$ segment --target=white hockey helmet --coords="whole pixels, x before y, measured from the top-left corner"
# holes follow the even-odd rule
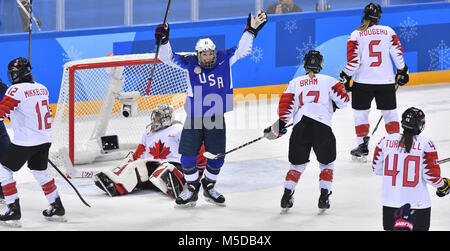
[[[198,41],[195,48],[197,54],[197,58],[200,66],[205,69],[209,69],[213,68],[216,62],[217,58],[216,50],[216,46],[213,41],[209,38],[199,39]],[[211,61],[203,62],[200,57],[200,53],[204,52],[207,51],[213,51],[214,55],[214,57]]]
[[[166,128],[172,125],[173,109],[172,105],[166,104],[159,104],[151,113],[151,121],[150,125],[154,131],[157,131],[161,129]]]

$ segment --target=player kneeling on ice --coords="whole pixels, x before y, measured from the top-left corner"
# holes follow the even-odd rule
[[[271,140],[278,138],[286,133],[286,124],[293,118],[294,125],[289,144],[289,155],[290,169],[286,176],[284,186],[284,193],[281,200],[281,206],[283,213],[293,206],[293,195],[297,184],[309,161],[311,149],[315,151],[321,172],[320,175],[320,195],[318,205],[320,209],[326,209],[330,208],[329,199],[333,177],[334,163],[336,156],[336,140],[331,128],[332,116],[336,108],[344,108],[350,100],[348,95],[343,85],[336,79],[327,75],[319,74],[322,68],[323,57],[319,51],[311,50],[304,56],[304,67],[307,74],[293,79],[289,83],[280,99],[278,109],[279,120],[269,127],[264,130],[265,137]]]
[[[173,53],[169,40],[169,26],[165,24],[159,25],[155,32],[156,43],[161,42],[160,53],[160,59],[166,64],[179,68],[187,70],[190,81],[185,106],[187,116],[184,126],[180,142],[179,152],[182,156],[181,161],[187,184],[179,197],[175,201],[175,207],[188,207],[195,206],[200,188],[202,185],[205,201],[225,207],[225,197],[214,188],[224,162],[224,157],[216,159],[208,159],[204,178],[199,182],[199,173],[195,164],[200,148],[203,142],[207,152],[217,154],[225,152],[226,142],[226,128],[224,114],[233,110],[233,91],[231,66],[238,60],[247,56],[251,53],[253,40],[267,21],[265,12],[259,11],[255,18],[250,13],[247,20],[247,25],[237,46],[226,50],[217,51],[215,45],[212,40],[208,38],[200,39],[196,45],[196,55],[182,55]]]
[[[0,103],[0,121],[3,121],[10,114],[12,126],[14,133],[14,138],[0,161],[0,181],[7,206],[5,210],[0,213],[0,222],[8,224],[12,226],[20,226],[21,213],[18,192],[16,186],[16,182],[13,177],[13,173],[19,171],[26,162],[33,175],[40,185],[49,203],[49,208],[43,211],[43,215],[50,220],[64,221],[65,210],[61,202],[55,182],[47,168],[48,156],[50,146],[52,141],[51,116],[51,111],[49,107],[49,93],[46,87],[38,83],[34,82],[29,61],[25,58],[20,57],[11,61],[8,66],[9,77],[12,84],[8,89],[4,97]]]
[[[181,156],[178,152],[178,148],[183,125],[180,122],[173,119],[173,109],[170,105],[162,104],[151,112],[151,123],[143,134],[141,142],[136,151],[128,156],[120,166],[99,173],[94,176],[95,184],[109,195],[114,196],[126,194],[130,193],[134,190],[156,188],[173,198],[177,197],[183,189],[185,182],[184,176],[181,170],[180,158]],[[197,165],[202,172],[205,167],[205,163],[206,159],[200,154],[197,160]]]
[[[383,226],[384,230],[394,230],[403,229],[417,231],[428,231],[430,226],[431,206],[431,202],[427,187],[428,183],[437,189],[436,194],[440,197],[447,195],[450,191],[450,184],[449,179],[441,177],[441,170],[439,164],[437,151],[433,142],[425,137],[418,135],[423,131],[425,123],[425,115],[421,109],[410,107],[402,114],[401,125],[403,129],[403,133],[398,133],[390,134],[381,139],[374,150],[373,165],[373,170],[375,174],[382,176],[382,194],[383,216]]]

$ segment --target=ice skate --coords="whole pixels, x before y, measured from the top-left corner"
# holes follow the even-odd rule
[[[194,207],[196,206],[196,202],[198,199],[198,194],[200,187],[200,182],[196,181],[197,182],[187,183],[184,187],[184,188],[178,197],[176,198],[175,203],[175,208],[185,208]]]
[[[332,193],[332,192],[327,190],[327,189],[322,188],[321,191],[321,193],[318,202],[318,206],[320,210],[320,213],[326,212],[324,211],[330,208],[329,197]]]
[[[369,152],[368,147],[368,143],[370,138],[369,136],[365,136],[363,139],[363,143],[362,143],[357,147],[352,150],[351,150],[350,154],[352,155],[352,160],[363,162],[367,162],[367,157]]]
[[[49,206],[49,208],[43,211],[43,216],[44,216],[46,220],[50,221],[61,222],[67,222],[67,220],[64,215],[65,215],[65,210],[59,197]]]
[[[0,215],[0,223],[3,225],[8,227],[19,228],[21,227],[21,224],[19,220],[21,219],[21,213],[20,208],[19,199],[16,199],[15,202],[10,204],[5,207]]]
[[[293,195],[295,191],[292,191],[286,188],[285,187],[283,197],[282,195],[280,206],[281,204],[281,213],[279,214],[284,214],[288,212],[290,208],[292,208],[294,200],[294,199]]]
[[[201,181],[203,189],[203,194],[205,198],[206,201],[220,206],[225,206],[225,199],[223,195],[218,192],[214,189],[215,183],[216,182],[211,181],[206,178],[205,178],[201,180]]]

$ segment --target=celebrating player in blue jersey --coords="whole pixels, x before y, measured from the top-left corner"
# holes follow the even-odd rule
[[[216,47],[212,40],[208,38],[201,39],[196,43],[196,55],[182,55],[173,53],[169,41],[169,24],[160,24],[155,31],[155,39],[157,44],[161,41],[160,52],[160,60],[169,65],[187,70],[189,75],[188,94],[186,99],[185,108],[187,115],[180,141],[179,152],[182,156],[181,162],[186,181],[186,185],[176,201],[176,207],[190,207],[195,206],[200,188],[200,181],[203,188],[206,201],[219,205],[225,206],[225,197],[214,189],[217,178],[224,163],[224,158],[214,159],[208,159],[207,166],[202,179],[198,181],[198,170],[196,166],[197,155],[203,142],[208,153],[217,154],[225,152],[226,137],[224,113],[233,110],[233,91],[231,71],[231,66],[238,60],[250,54],[254,38],[267,21],[267,15],[261,10],[254,18],[250,13],[247,21],[247,25],[237,47],[221,51],[216,51]]]

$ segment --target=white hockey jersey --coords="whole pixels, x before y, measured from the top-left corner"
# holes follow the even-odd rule
[[[309,75],[300,76],[290,81],[282,95],[279,102],[278,113],[280,119],[287,123],[293,117],[294,124],[298,123],[304,115],[331,127],[331,121],[334,110],[332,101],[334,101],[338,108],[345,108],[350,99],[342,83],[340,83],[336,78],[321,74],[316,74],[314,78],[310,78]]]
[[[182,123],[176,123],[167,128],[156,131],[153,131],[150,126],[146,130],[142,137],[141,142],[133,156],[134,160],[141,159],[155,159],[166,160],[170,162],[175,162],[180,163],[181,156],[178,152],[179,144],[183,127]]]
[[[0,103],[0,120],[4,119],[10,115],[14,136],[12,143],[21,146],[34,146],[52,142],[52,113],[49,104],[49,93],[47,88],[43,85],[35,82],[36,83],[23,83],[15,84],[8,88],[4,97]]]
[[[412,147],[410,153],[406,153],[403,147],[398,146],[402,135],[398,133],[387,135],[382,139],[375,148],[373,160],[373,170],[375,174],[383,176],[382,181],[382,205],[390,207],[398,208],[407,203],[411,203],[411,208],[418,209],[427,208],[431,206],[430,196],[427,188],[427,184],[437,187],[444,185],[443,181],[440,174],[441,172],[439,164],[437,151],[432,141],[419,135],[414,138]]]
[[[374,25],[363,31],[356,30],[352,32],[347,42],[347,65],[344,71],[347,75],[353,76],[355,82],[366,84],[391,84],[395,83],[395,79],[391,57],[394,62],[397,69],[403,69],[405,65],[402,46],[396,34],[393,29],[387,26],[379,25]]]

